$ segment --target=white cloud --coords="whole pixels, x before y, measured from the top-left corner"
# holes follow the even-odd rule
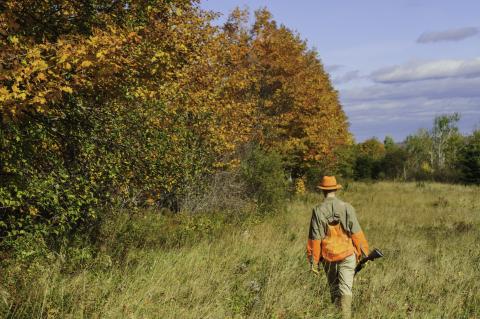
[[[342,101],[348,103],[358,103],[366,101],[385,100],[399,100],[415,98],[440,99],[451,98],[463,98],[480,97],[480,77],[478,78],[450,78],[435,80],[427,80],[419,82],[410,82],[379,84],[351,89],[346,89],[341,92]]]
[[[474,27],[466,27],[462,28],[459,28],[433,32],[425,32],[417,39],[417,43],[427,43],[445,41],[460,41],[465,39],[476,35],[479,33],[479,29]]]
[[[442,60],[423,62],[413,62],[403,65],[384,68],[376,71],[371,74],[371,78],[376,82],[383,83],[392,83],[424,80],[431,79],[437,79],[457,77],[480,77],[480,58],[476,58],[469,60]]]

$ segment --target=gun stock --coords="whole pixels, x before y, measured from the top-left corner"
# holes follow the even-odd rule
[[[379,249],[375,248],[369,255],[361,259],[357,265],[355,269],[355,274],[362,270],[362,269],[368,261],[372,261],[378,258],[380,258],[384,256],[382,252]]]

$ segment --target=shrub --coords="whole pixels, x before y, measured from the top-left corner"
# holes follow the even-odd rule
[[[307,188],[308,190],[313,192],[316,191],[316,188],[319,184],[322,178],[325,174],[323,169],[317,166],[315,166],[307,169],[305,173]]]
[[[127,105],[105,104],[102,109],[88,108],[82,110],[83,103],[74,100],[63,106],[64,118],[54,119],[52,115],[37,116],[31,120],[4,122],[1,132],[0,180],[0,237],[22,236],[26,233],[38,233],[55,239],[71,237],[72,233],[86,231],[96,227],[100,212],[111,204],[127,207],[140,207],[147,201],[153,201],[169,207],[175,206],[185,187],[211,168],[211,157],[207,146],[203,147],[199,136],[194,136],[187,128],[186,118],[181,115],[175,116],[166,113],[162,103],[134,103]],[[152,121],[166,121],[166,117],[176,125],[166,128],[158,128]],[[185,156],[186,149],[190,155]]]
[[[360,180],[367,179],[365,180],[372,179],[377,179],[379,176],[381,171],[380,166],[381,162],[369,156],[365,155],[361,155],[356,159],[355,166],[355,179]]]
[[[238,214],[248,213],[254,210],[253,206],[250,199],[247,195],[246,186],[246,182],[243,180],[241,171],[237,166],[229,169],[217,171],[210,175],[204,176],[195,183],[190,183],[186,188],[184,193],[180,199],[180,211],[188,213],[214,213],[221,212],[227,214],[233,213]]]
[[[461,172],[461,178],[463,182],[471,184],[480,184],[480,130],[476,130],[471,136],[469,136],[465,144],[460,153],[459,167]]]
[[[395,179],[404,177],[405,173],[406,166],[406,162],[408,158],[408,153],[403,149],[399,147],[390,147],[386,152],[385,156],[381,163],[381,168],[384,173],[386,178]]]
[[[344,178],[345,179],[350,179],[354,178],[355,174],[356,152],[356,145],[345,145],[338,148],[336,152],[336,155],[338,159],[338,163],[335,172],[335,174]]]
[[[284,201],[287,195],[287,182],[285,176],[283,163],[281,157],[276,153],[269,153],[257,148],[253,148],[247,155],[242,164],[242,174],[247,186],[247,194],[257,202],[258,207],[261,212],[267,212],[277,210]]]

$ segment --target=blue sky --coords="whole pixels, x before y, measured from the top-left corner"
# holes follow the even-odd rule
[[[226,14],[236,7],[248,7],[251,11],[265,6],[272,12],[275,20],[298,32],[311,46],[316,48],[323,63],[330,74],[335,88],[339,91],[343,107],[348,116],[352,131],[359,142],[373,136],[383,139],[387,135],[393,136],[396,141],[400,141],[421,127],[429,128],[436,115],[458,112],[462,115],[460,130],[468,134],[475,128],[480,128],[480,0],[435,0],[367,0],[363,1],[353,0],[301,0],[297,1],[285,0],[202,0],[201,4],[203,8]]]

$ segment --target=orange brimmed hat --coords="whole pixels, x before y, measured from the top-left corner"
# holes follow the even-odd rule
[[[342,187],[339,183],[338,185],[335,176],[323,176],[323,177],[319,186],[317,187],[323,190],[334,190],[341,189]]]

